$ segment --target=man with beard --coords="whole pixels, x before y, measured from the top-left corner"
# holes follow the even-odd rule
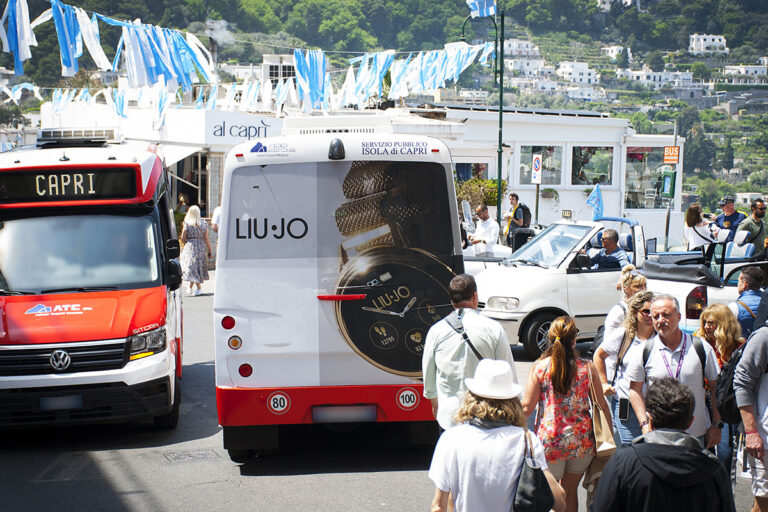
[[[766,212],[766,205],[763,199],[759,198],[752,201],[751,206],[751,215],[745,220],[740,223],[738,231],[744,230],[750,232],[746,240],[747,243],[753,243],[755,247],[755,256],[762,259],[765,254],[765,250],[766,230],[763,218]]]

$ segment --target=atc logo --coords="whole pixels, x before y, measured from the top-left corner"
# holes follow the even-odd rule
[[[57,316],[83,315],[87,311],[92,311],[94,307],[87,306],[83,306],[80,304],[57,304],[52,307],[41,304],[38,304],[27,310],[25,314],[30,315],[34,315],[38,317]]]
[[[24,313],[27,314],[32,314],[51,313],[52,309],[52,308],[41,304],[37,304],[37,305],[29,309]]]
[[[260,142],[256,142],[258,143],[251,149],[251,152],[261,153],[262,152],[266,153],[267,151],[267,147]]]

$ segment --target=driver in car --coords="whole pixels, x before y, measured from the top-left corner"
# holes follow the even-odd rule
[[[621,269],[630,263],[626,253],[618,244],[619,236],[617,231],[613,229],[607,229],[603,231],[602,240],[602,247],[599,253],[591,258],[592,266],[597,265],[596,269]]]

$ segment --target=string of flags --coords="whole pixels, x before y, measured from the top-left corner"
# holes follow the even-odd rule
[[[27,0],[9,0],[0,21],[0,38],[4,52],[13,54],[15,75],[23,75],[23,62],[32,57],[31,47],[37,45],[33,29],[53,19],[59,44],[62,76],[74,76],[79,68],[78,61],[87,50],[100,71],[117,71],[122,63],[126,76],[126,83],[117,88],[106,88],[93,93],[89,89],[71,90],[54,89],[50,97],[55,112],[60,112],[73,103],[105,102],[119,117],[125,117],[128,101],[136,101],[142,107],[155,109],[155,128],[161,128],[171,103],[181,104],[181,93],[197,89],[195,108],[253,111],[276,111],[279,116],[285,108],[333,110],[351,106],[361,108],[374,99],[395,100],[445,87],[448,82],[457,82],[462,72],[477,60],[481,65],[490,66],[488,59],[496,56],[493,42],[472,45],[462,42],[449,43],[441,50],[414,52],[398,59],[394,50],[370,53],[351,59],[343,84],[336,91],[327,69],[327,58],[322,50],[294,50],[295,76],[273,83],[252,78],[236,84],[219,84],[212,56],[194,34],[142,24],[140,20],[121,21],[96,13],[90,16],[82,8],[50,0],[51,7],[30,22]],[[100,45],[99,23],[120,27],[121,36],[111,63]],[[5,102],[18,103],[24,91],[29,91],[42,101],[41,89],[26,81],[11,88],[0,87],[0,100],[6,94]],[[494,15],[495,0],[466,0],[474,16]],[[388,91],[384,86],[388,76]]]

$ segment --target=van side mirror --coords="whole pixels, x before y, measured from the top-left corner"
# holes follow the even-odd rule
[[[170,239],[166,241],[166,253],[167,259],[175,259],[179,257],[180,253],[180,245],[178,239]]]
[[[181,287],[182,281],[182,270],[180,265],[178,261],[170,260],[166,262],[166,266],[167,284],[169,290],[176,290]]]

